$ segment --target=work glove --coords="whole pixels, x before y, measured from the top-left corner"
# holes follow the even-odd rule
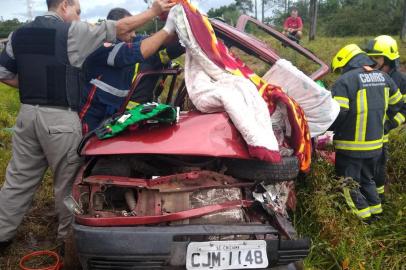
[[[166,23],[163,29],[165,31],[170,35],[175,33],[176,31],[176,27],[175,18],[174,9],[171,9],[169,13],[167,18]]]
[[[154,13],[157,16],[161,15],[161,14],[170,10],[176,3],[171,1],[172,0],[155,0],[152,4],[151,9]]]

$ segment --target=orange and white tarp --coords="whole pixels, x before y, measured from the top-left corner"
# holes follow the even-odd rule
[[[192,5],[186,0],[177,0],[179,4],[172,9],[169,16],[176,21],[177,33],[181,42],[186,49],[185,78],[189,96],[198,110],[209,113],[211,112],[226,111],[236,127],[240,132],[248,145],[251,156],[270,161],[276,161],[280,160],[277,141],[273,133],[270,116],[275,110],[278,103],[286,105],[291,131],[290,144],[299,160],[301,171],[309,171],[311,159],[311,146],[309,128],[303,111],[297,103],[283,92],[280,88],[269,84],[258,76],[241,61],[233,55],[221,41],[217,40],[209,20],[204,16]],[[257,150],[265,149],[266,153]]]
[[[284,59],[279,59],[263,77],[264,80],[275,85],[281,86],[283,91],[297,102],[304,111],[310,132],[312,138],[324,134],[333,123],[337,117],[340,111],[340,107],[337,101],[332,98],[331,92],[320,86],[309,77],[301,71],[290,62]]]

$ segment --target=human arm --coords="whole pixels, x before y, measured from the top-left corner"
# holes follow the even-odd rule
[[[161,46],[165,44],[167,40],[172,38],[172,33],[168,33],[168,32],[164,30],[161,30],[156,33],[150,37],[145,39],[141,42],[140,50],[143,57],[147,58],[152,55],[159,50]]]
[[[12,32],[9,36],[9,40],[7,44],[5,49],[1,52],[0,57],[0,81],[8,85],[13,87],[18,88],[18,77],[16,76],[17,70],[17,64],[14,55],[12,47]]]
[[[161,46],[169,44],[174,41],[176,37],[175,32],[176,34],[176,26],[173,9],[169,13],[167,17],[165,25],[163,29],[148,38],[143,40],[141,44],[141,52],[145,59],[150,56],[159,50]]]
[[[68,54],[69,61],[71,65],[77,67],[81,67],[86,58],[106,41],[113,42],[116,40],[116,21],[107,21],[101,22],[95,25],[90,24],[85,22],[76,21],[71,24],[69,29],[68,36],[67,46]]]
[[[396,71],[392,77],[391,77],[396,85],[399,86],[400,93],[402,94],[402,98],[403,104],[399,111],[398,111],[392,119],[388,119],[391,121],[387,121],[386,126],[387,129],[392,129],[397,127],[405,123],[406,117],[406,75],[398,71]]]
[[[405,105],[404,101],[403,96],[398,87],[389,76],[387,76],[387,80],[389,85],[389,89],[388,108],[386,114],[388,118],[388,119],[385,124],[385,129],[393,129],[401,125],[406,121],[405,117],[402,112],[402,110]]]
[[[401,82],[399,86],[401,93],[403,97],[403,101],[404,103],[401,109],[400,108],[400,112],[406,119],[406,75],[404,74],[402,74],[402,78]]]
[[[114,48],[109,55],[108,64],[112,66],[116,66],[120,67],[140,62],[156,53],[161,47],[169,41],[172,40],[174,35],[176,26],[173,17],[173,13],[170,12],[165,25],[164,28],[151,36],[134,43],[125,45],[123,44],[116,45],[120,47]]]
[[[108,21],[101,22],[96,25],[92,25],[84,22],[76,21],[71,24],[68,35],[68,55],[70,64],[76,67],[81,67],[87,56],[88,56],[106,41],[113,42],[118,38],[123,38],[122,36],[144,24],[161,13],[170,9],[176,3],[170,3],[169,0],[155,0],[151,8],[144,12],[137,15],[124,18],[116,22],[107,20]]]
[[[337,130],[345,121],[350,108],[350,106],[349,108],[350,102],[348,92],[348,88],[345,82],[344,81],[339,79],[333,86],[331,91],[332,93],[333,99],[337,101],[340,107],[340,111],[338,117],[329,129],[330,130]]]
[[[124,35],[133,30],[143,25],[155,17],[165,12],[169,11],[172,7],[176,5],[176,3],[169,0],[155,0],[152,5],[149,9],[137,15],[133,16],[126,17],[118,21],[116,26],[117,32],[117,37],[119,38]]]
[[[136,41],[132,43],[120,43],[115,46],[108,55],[107,62],[108,66],[119,67],[119,68],[143,62],[146,59],[150,57],[154,54],[165,44],[167,39],[171,38],[170,34],[163,30],[161,30],[153,35],[144,39]],[[177,46],[181,46],[179,42]],[[171,47],[171,52],[174,51]]]

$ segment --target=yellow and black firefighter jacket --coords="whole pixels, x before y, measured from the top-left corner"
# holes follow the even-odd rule
[[[389,72],[389,75],[398,87],[403,97],[404,104],[401,109],[393,118],[394,119],[388,119],[388,117],[386,117],[388,122],[386,125],[383,143],[387,143],[389,138],[389,132],[390,130],[398,127],[404,123],[405,123],[406,119],[406,74],[405,74],[401,72],[396,68]]]
[[[334,144],[337,152],[356,158],[369,158],[377,156],[381,154],[383,143],[384,127],[386,114],[392,120],[403,106],[403,97],[399,89],[390,77],[385,73],[378,70],[374,70],[367,66],[361,65],[362,61],[359,61],[360,65],[353,67],[347,71],[337,80],[332,89],[332,94],[334,98],[340,105],[340,112],[339,116],[334,124]]]

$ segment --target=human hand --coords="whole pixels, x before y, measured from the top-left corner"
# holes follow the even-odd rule
[[[154,0],[154,1],[151,7],[152,12],[157,16],[161,15],[162,13],[167,12],[174,6],[177,4],[171,0]]]
[[[173,35],[176,31],[176,26],[175,21],[171,18],[168,17],[166,21],[166,23],[164,27],[163,26],[163,30],[167,32],[169,35]]]
[[[171,10],[168,15],[166,21],[166,23],[163,29],[165,31],[170,35],[173,35],[176,31],[176,25],[174,17],[172,10]]]

